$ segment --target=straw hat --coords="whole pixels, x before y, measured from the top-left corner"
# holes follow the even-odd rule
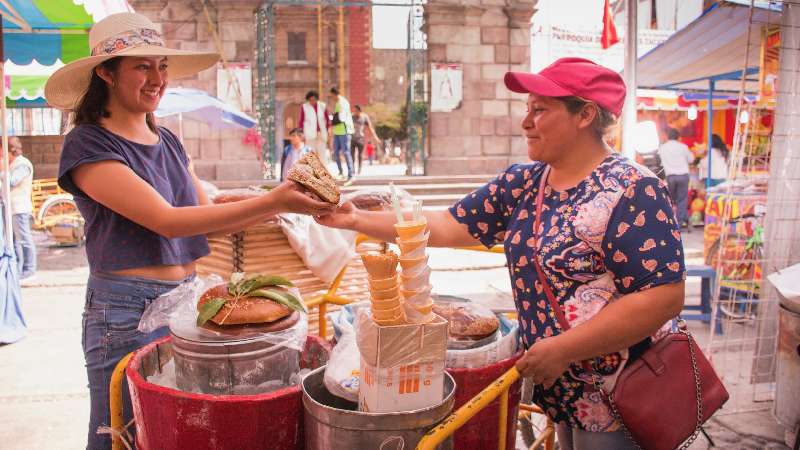
[[[170,63],[168,69],[169,79],[176,79],[193,75],[214,65],[220,58],[219,53],[189,51],[166,48],[159,27],[142,15],[134,13],[119,13],[110,15],[95,24],[89,32],[89,44],[91,51],[91,56],[76,60],[64,66],[51,75],[45,86],[45,97],[48,103],[56,108],[68,110],[74,109],[88,88],[94,68],[105,61],[119,56],[168,57]]]

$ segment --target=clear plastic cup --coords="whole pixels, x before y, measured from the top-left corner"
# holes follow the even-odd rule
[[[424,256],[430,233],[426,231],[421,238],[407,239],[397,238],[397,244],[400,249],[402,258],[416,258]]]
[[[413,239],[422,236],[426,232],[427,226],[427,221],[423,216],[421,220],[417,221],[405,221],[397,223],[394,226],[398,237],[402,239]]]
[[[429,258],[426,254],[426,256],[414,258],[409,258],[401,257],[400,260],[401,267],[404,272],[409,271],[414,271],[414,267],[418,271],[422,270],[418,266],[427,266],[428,260]]]
[[[429,303],[432,287],[430,284],[420,289],[409,290],[405,289],[402,290],[402,295],[404,299],[405,303],[410,303],[416,305],[423,305]]]
[[[410,276],[406,276],[406,272],[401,273],[402,288],[405,290],[415,290],[423,288],[427,286],[429,282],[431,271],[430,267],[426,265],[421,271]]]

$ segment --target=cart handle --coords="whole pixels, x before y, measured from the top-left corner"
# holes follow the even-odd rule
[[[110,424],[112,431],[112,450],[125,450],[123,442],[121,437],[124,432],[125,425],[123,422],[123,411],[122,390],[125,370],[133,354],[133,351],[121,359],[116,365],[112,374],[109,390],[110,418]]]
[[[453,413],[432,429],[421,439],[416,448],[418,450],[433,450],[449,437],[474,416],[500,396],[498,434],[498,450],[505,450],[507,438],[507,426],[508,396],[510,386],[519,379],[521,374],[513,367]]]

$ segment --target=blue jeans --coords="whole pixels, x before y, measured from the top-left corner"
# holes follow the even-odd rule
[[[36,270],[36,248],[31,231],[31,223],[33,219],[31,213],[12,214],[12,223],[15,251],[17,260],[19,277],[23,279],[27,278],[35,274]]]
[[[613,432],[592,432],[569,427],[566,423],[561,423],[556,425],[556,431],[560,450],[622,450],[635,449],[636,447],[626,436],[622,430]]]
[[[149,334],[140,333],[137,329],[141,317],[146,307],[159,296],[170,291],[183,281],[165,281],[105,274],[91,274],[87,283],[86,301],[83,316],[83,329],[82,342],[86,363],[89,385],[91,406],[87,450],[111,449],[110,434],[96,435],[97,427],[110,425],[109,396],[109,385],[112,373],[117,363],[127,354],[169,333],[166,326]],[[131,404],[126,379],[123,388],[123,421],[126,425],[132,418]]]
[[[688,198],[689,178],[689,174],[683,174],[679,175],[667,175],[668,192],[676,209],[676,214],[679,226],[688,222]]]
[[[343,135],[334,135],[334,157],[339,171],[339,175],[343,175],[340,157],[343,153],[346,161],[348,172],[348,179],[352,178],[353,174],[353,161],[350,148],[351,135],[347,134]]]

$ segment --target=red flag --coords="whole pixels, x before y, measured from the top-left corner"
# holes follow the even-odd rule
[[[604,0],[603,28],[601,38],[601,45],[603,49],[606,49],[618,42],[619,40],[614,22],[609,0]]]

